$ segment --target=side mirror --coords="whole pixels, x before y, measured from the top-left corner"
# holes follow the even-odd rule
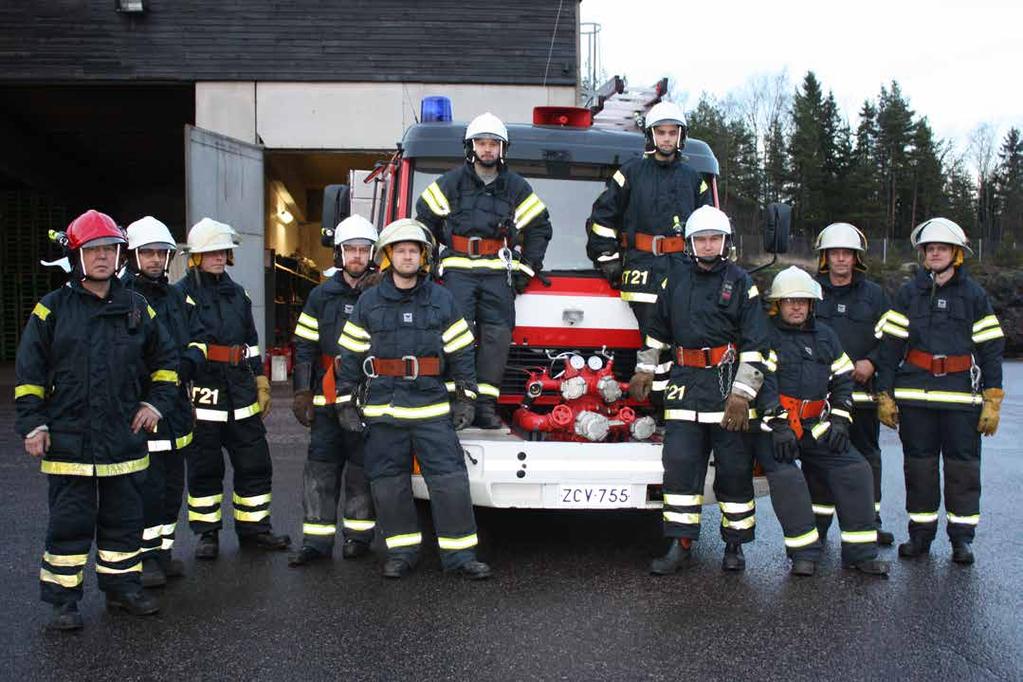
[[[350,215],[350,187],[346,185],[329,185],[324,188],[321,228],[321,244],[332,249],[334,245],[334,232],[337,225]]]
[[[792,208],[786,204],[780,203],[770,203],[765,210],[765,219],[763,233],[763,244],[765,252],[773,254],[784,254],[788,252],[792,218]]]

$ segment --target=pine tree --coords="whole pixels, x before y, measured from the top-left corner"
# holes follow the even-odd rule
[[[789,139],[788,150],[795,232],[809,234],[825,220],[827,212],[825,177],[827,172],[824,155],[825,148],[823,119],[824,115],[824,100],[820,84],[813,71],[807,73],[802,84],[793,97],[792,112],[792,133]]]
[[[877,109],[871,101],[866,100],[859,111],[859,122],[855,135],[855,145],[851,159],[846,191],[849,198],[848,219],[869,235],[884,235],[885,215],[884,204],[882,198],[882,177],[878,155]]]
[[[913,119],[914,113],[902,95],[899,85],[893,80],[890,91],[882,86],[878,102],[877,120],[878,130],[878,164],[882,182],[882,196],[885,208],[885,235],[894,239],[908,235],[911,209],[899,201],[904,198],[903,183],[907,182],[912,170],[908,168],[907,151],[911,143],[914,128]]]
[[[1018,238],[1023,236],[1023,139],[1018,128],[1013,127],[1007,132],[999,153],[999,161],[994,173],[993,191],[995,200],[997,233],[993,236],[997,239]]]

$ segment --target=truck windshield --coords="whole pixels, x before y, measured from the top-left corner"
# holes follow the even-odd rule
[[[544,271],[568,271],[593,270],[592,264],[586,255],[586,237],[585,224],[590,215],[592,204],[604,187],[604,180],[614,169],[610,167],[594,166],[574,166],[567,169],[559,169],[558,178],[543,173],[543,166],[529,167],[518,167],[513,161],[511,168],[528,179],[534,191],[546,205],[550,213],[553,230],[553,237],[548,247],[544,262]],[[457,161],[424,162],[416,159],[412,186],[413,205],[423,190],[440,175],[456,165]]]

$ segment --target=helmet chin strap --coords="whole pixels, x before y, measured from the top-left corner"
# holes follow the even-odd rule
[[[81,282],[87,279],[93,281],[106,281],[110,279],[114,276],[112,273],[110,277],[101,279],[90,276],[87,271],[84,259],[84,249],[79,247],[78,251],[81,270],[82,273]],[[115,269],[111,272],[116,272],[118,264],[120,260],[120,244],[117,244],[115,254]]]
[[[722,232],[722,240],[719,252],[716,256],[708,257],[699,256],[696,252],[695,241],[695,235],[689,237],[690,248],[694,257],[699,261],[705,263],[714,263],[720,261],[725,260],[725,252],[727,248],[727,236]]]

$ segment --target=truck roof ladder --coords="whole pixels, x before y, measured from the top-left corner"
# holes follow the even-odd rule
[[[625,78],[616,75],[595,91],[595,101],[590,108],[593,115],[593,126],[597,128],[630,132],[641,131],[640,124],[644,115],[668,93],[668,78],[663,78],[650,87],[642,88],[630,88]]]

